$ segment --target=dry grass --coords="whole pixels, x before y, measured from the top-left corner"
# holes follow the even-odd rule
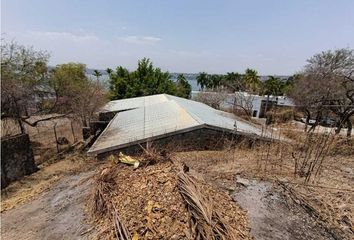
[[[12,183],[5,189],[1,191],[1,212],[11,209],[15,207],[20,204],[23,204],[35,198],[45,191],[51,188],[52,185],[64,176],[86,170],[95,164],[95,160],[79,155],[75,154],[66,156],[63,160],[56,162],[52,164],[42,165],[40,169],[36,172],[28,176],[26,176],[20,180]]]
[[[288,184],[295,192],[309,203],[332,228],[340,229],[349,236],[354,233],[353,223],[354,217],[354,160],[352,152],[352,140],[344,140],[340,137],[334,137],[332,143],[329,147],[325,142],[326,136],[319,134],[312,139],[313,143],[309,144],[312,152],[311,154],[303,146],[307,136],[298,132],[291,140],[295,141],[291,144],[281,144],[276,142],[259,144],[249,148],[244,146],[240,146],[223,151],[212,151],[180,153],[176,155],[176,159],[188,164],[194,169],[204,174],[206,179],[219,187],[232,191],[235,186],[235,176],[238,174],[246,178],[253,178],[262,179],[275,182],[279,181]],[[316,160],[321,146],[328,151],[323,156],[317,176],[314,173],[309,181],[305,181],[307,175],[296,174],[296,164],[292,154],[301,155],[299,154],[308,155],[309,162]],[[288,137],[293,135],[287,133]]]

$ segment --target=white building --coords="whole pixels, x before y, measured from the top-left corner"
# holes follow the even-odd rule
[[[295,106],[294,102],[286,96],[262,96],[258,95],[250,94],[246,92],[236,92],[233,94],[231,93],[226,95],[224,102],[221,105],[222,108],[231,108],[235,106],[241,106],[251,111],[253,117],[259,118],[260,117],[264,117],[264,112],[266,105],[271,106],[291,106],[289,107]],[[196,97],[199,91],[192,91],[192,99]],[[212,92],[207,92],[214,95],[218,93]]]

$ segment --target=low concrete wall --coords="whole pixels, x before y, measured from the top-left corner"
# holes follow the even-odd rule
[[[230,132],[224,132],[212,129],[203,128],[203,129],[194,130],[192,131],[161,138],[152,141],[134,145],[124,148],[100,154],[97,157],[97,159],[101,160],[112,154],[115,155],[121,152],[131,155],[138,155],[142,152],[142,148],[148,148],[148,146],[159,149],[159,150],[174,151],[178,152],[183,151],[192,151],[215,150],[219,150],[225,148],[225,141],[231,140],[235,144],[246,138],[249,139],[250,144],[252,144],[257,140],[242,135],[229,133]]]
[[[9,185],[13,181],[21,179],[23,176],[28,175],[34,172],[39,168],[35,165],[32,147],[29,138],[28,134],[21,134],[19,135],[13,136],[1,139],[1,188],[4,188]]]

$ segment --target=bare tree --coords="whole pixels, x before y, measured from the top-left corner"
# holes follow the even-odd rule
[[[227,93],[222,91],[217,91],[219,92],[199,92],[193,99],[196,101],[198,101],[206,104],[216,109],[220,109],[222,106],[222,104],[225,104],[228,97],[228,95]]]
[[[350,119],[354,114],[354,50],[348,49],[340,49],[333,51],[328,51],[317,54],[310,58],[302,73],[300,78],[295,82],[293,90],[291,94],[297,104],[308,112],[308,117],[312,112],[316,117],[316,124],[323,117],[324,113],[329,112],[333,113],[338,119],[337,129],[336,132],[339,133],[341,129],[346,124],[348,128],[347,135],[351,136],[352,124]]]
[[[235,92],[234,102],[232,103],[233,105],[233,110],[238,109],[242,109],[247,117],[249,120],[252,116],[253,104],[256,96],[252,94],[249,94],[245,92]]]

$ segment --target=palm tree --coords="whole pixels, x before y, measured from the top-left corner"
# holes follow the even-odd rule
[[[273,76],[269,76],[267,80],[264,83],[264,93],[267,95],[272,95],[277,96],[282,94],[282,90],[283,84],[279,77]]]
[[[102,74],[100,71],[96,70],[95,71],[94,69],[93,74],[96,78],[98,82],[99,81],[99,77],[103,75]]]
[[[107,68],[106,71],[107,72],[109,76],[113,73],[113,70],[111,68]]]
[[[202,90],[209,85],[209,75],[205,72],[200,72],[196,78],[197,80],[198,85],[200,85],[202,89]]]
[[[233,72],[226,72],[228,73],[224,76],[222,85],[233,92],[238,91],[244,91],[243,77],[241,74]]]
[[[256,70],[251,69],[247,68],[245,72],[244,79],[247,90],[253,93],[258,93],[258,92],[260,88],[261,83],[260,78]]]

